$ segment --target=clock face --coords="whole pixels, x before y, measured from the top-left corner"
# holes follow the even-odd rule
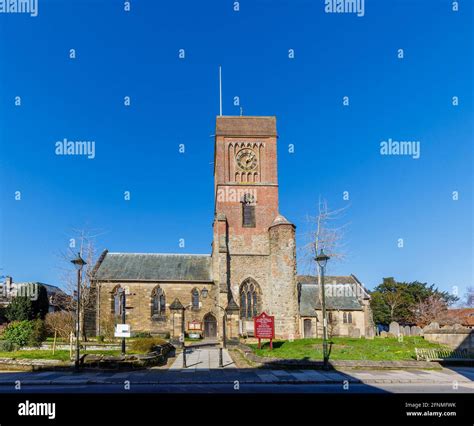
[[[257,157],[255,153],[252,149],[246,148],[244,148],[238,152],[236,157],[237,165],[243,170],[247,171],[254,170],[257,166]]]

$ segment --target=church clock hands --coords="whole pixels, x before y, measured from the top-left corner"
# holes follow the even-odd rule
[[[250,171],[256,168],[257,166],[257,158],[255,152],[250,149],[246,148],[241,150],[240,150],[237,155],[236,160],[238,165],[241,169],[246,171]]]

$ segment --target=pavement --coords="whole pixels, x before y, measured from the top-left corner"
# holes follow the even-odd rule
[[[145,389],[152,392],[186,392],[203,390],[207,392],[229,390],[243,385],[250,391],[260,392],[269,387],[281,389],[289,387],[305,392],[326,387],[337,392],[345,391],[350,388],[368,392],[374,389],[393,392],[409,390],[413,392],[425,392],[429,389],[434,392],[474,392],[474,367],[454,367],[428,370],[418,369],[344,369],[331,370],[303,369],[237,368],[227,350],[223,348],[223,368],[219,367],[219,349],[212,344],[191,346],[186,348],[186,360],[187,368],[183,368],[183,354],[180,352],[169,368],[157,367],[142,370],[126,371],[83,370],[79,372],[67,371],[44,371],[30,372],[0,371],[0,394],[20,390],[63,392],[122,392],[124,388]]]
[[[179,358],[170,369],[154,369],[131,371],[83,371],[78,373],[72,372],[47,371],[39,372],[0,372],[0,391],[7,389],[12,390],[15,385],[55,385],[68,386],[91,385],[122,385],[126,382],[132,384],[165,385],[232,384],[236,382],[240,384],[270,384],[274,385],[287,384],[336,384],[342,386],[346,384],[361,384],[372,385],[385,384],[440,385],[454,387],[463,386],[474,389],[474,368],[468,367],[437,370],[354,370],[338,371],[304,370],[293,369],[289,370],[239,368],[201,369],[194,366],[187,369],[179,368]]]
[[[215,347],[204,347],[192,346],[187,348],[186,349],[186,363],[187,367],[186,372],[193,372],[199,370],[219,369],[219,348]],[[222,349],[222,360],[223,368],[236,368],[235,364],[228,352],[227,349]],[[169,369],[174,370],[179,370],[183,369],[183,355],[181,352]]]

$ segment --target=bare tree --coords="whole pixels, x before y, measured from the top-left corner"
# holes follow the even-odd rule
[[[469,286],[466,291],[465,300],[465,305],[467,308],[471,308],[474,307],[474,286]]]
[[[342,261],[346,256],[345,245],[344,240],[346,228],[349,224],[340,225],[338,224],[345,212],[348,206],[335,210],[330,210],[327,201],[320,198],[318,204],[318,213],[316,217],[308,216],[307,221],[310,225],[311,229],[307,235],[308,243],[304,245],[303,250],[306,265],[309,265],[310,274],[317,273],[318,279],[318,283],[320,291],[318,293],[320,305],[322,306],[322,283],[321,270],[316,266],[315,258],[321,249],[333,260]],[[329,324],[333,321],[325,321],[328,325],[328,331],[331,336],[337,324]]]
[[[419,302],[409,309],[412,313],[414,321],[417,325],[423,327],[435,321],[444,325],[451,325],[456,321],[448,316],[448,308],[446,302],[438,295],[434,294]]]
[[[399,289],[395,289],[395,290],[390,292],[385,295],[385,301],[388,306],[390,310],[390,317],[391,321],[395,321],[394,315],[395,311],[403,302],[403,296]]]
[[[345,238],[346,230],[348,223],[342,225],[338,224],[349,206],[334,210],[329,209],[327,201],[320,199],[318,203],[318,214],[315,216],[307,216],[307,221],[310,225],[310,231],[305,235],[308,241],[302,248],[304,256],[305,262],[310,268],[310,273],[318,273],[314,259],[321,249],[333,260],[340,261],[344,260],[347,256]]]
[[[75,318],[72,312],[64,311],[57,311],[59,312],[48,313],[45,318],[45,324],[49,333],[55,334],[59,335],[62,339],[67,340],[74,329]]]
[[[69,294],[74,295],[77,293],[77,273],[72,266],[70,262],[79,253],[86,263],[82,269],[80,287],[80,333],[83,339],[87,341],[85,322],[85,318],[92,308],[94,309],[95,300],[91,288],[91,278],[93,270],[97,260],[96,237],[102,234],[84,229],[73,229],[72,236],[69,240],[68,249],[61,253],[63,267],[61,268],[62,272],[62,279]],[[69,310],[76,310],[77,297],[70,298]]]

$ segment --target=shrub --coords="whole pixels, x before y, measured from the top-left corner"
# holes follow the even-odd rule
[[[0,351],[3,352],[9,352],[13,351],[17,349],[17,346],[13,343],[11,341],[5,340],[0,340]]]
[[[97,335],[97,342],[102,343],[103,343],[105,338],[104,337],[103,335],[99,335],[98,337]]]
[[[100,330],[101,334],[106,338],[104,339],[112,340],[114,339],[115,325],[115,320],[113,314],[111,314],[101,319],[100,324]]]
[[[135,339],[131,342],[130,347],[133,351],[137,352],[144,353],[152,352],[156,346],[166,344],[166,340],[159,338],[153,337],[151,338],[139,338]]]
[[[136,332],[134,335],[135,338],[150,338],[152,337],[150,333],[148,332]]]
[[[45,318],[45,324],[49,335],[53,336],[55,331],[59,337],[65,340],[68,340],[71,332],[74,332],[75,324],[75,320],[73,312],[63,311],[57,311],[59,312],[48,313]]]
[[[28,341],[28,345],[32,346],[36,346],[39,347],[46,338],[47,334],[46,327],[44,321],[43,321],[39,319],[32,321],[33,325]]]
[[[33,321],[12,321],[6,328],[3,334],[4,339],[9,341],[14,344],[18,345],[19,347],[27,345],[32,334],[34,326],[35,326]]]

